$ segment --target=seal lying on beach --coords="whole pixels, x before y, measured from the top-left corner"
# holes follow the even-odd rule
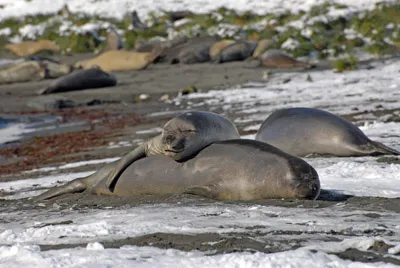
[[[120,159],[114,170],[110,174],[109,178],[107,181],[106,186],[112,191],[115,184],[120,174],[133,162],[141,158],[152,155],[165,155],[170,157],[177,161],[182,162],[192,157],[200,150],[212,143],[216,141],[241,138],[235,125],[228,119],[215,113],[199,111],[190,111],[179,115],[167,122],[164,126],[163,133],[147,141]]]
[[[94,88],[108,87],[115,86],[117,82],[116,78],[114,75],[106,73],[98,68],[93,68],[85,70],[77,70],[52,82],[48,87],[37,93],[40,95],[62,92],[73,91]]]
[[[121,175],[116,183],[114,192],[109,194],[116,196],[131,196],[147,194],[162,194],[185,193],[199,195],[220,200],[251,200],[281,198],[317,199],[320,191],[320,184],[317,172],[304,160],[288,154],[268,144],[252,140],[233,140],[216,142],[203,149],[193,158],[183,163],[178,163],[165,156],[154,156],[141,159],[129,166]],[[113,163],[105,167],[103,172],[74,180],[62,186],[51,189],[35,198],[35,200],[46,200],[66,193],[81,192],[88,189],[95,194],[103,194],[104,180]]]
[[[215,61],[223,49],[230,45],[234,44],[237,41],[233,40],[225,39],[215,43],[210,47],[209,52],[210,57],[212,61]]]
[[[103,71],[108,72],[130,70],[139,70],[144,69],[154,61],[158,56],[156,52],[147,53],[143,52],[135,52],[120,50],[111,50],[101,54],[94,58],[86,60],[78,61],[74,67],[77,68],[89,69],[97,66],[101,68]]]
[[[14,64],[9,65],[8,67],[0,70],[0,84],[6,84],[23,82],[32,81],[36,81],[48,78],[56,78],[68,74],[70,71],[70,66],[46,61],[27,61],[25,62],[21,62]]]
[[[20,43],[14,44],[9,44],[4,47],[14,54],[18,56],[23,57],[29,56],[44,51],[58,52],[62,49],[61,48],[53,42],[49,40],[41,40],[37,41],[28,41]]]
[[[248,41],[242,40],[244,41],[237,41],[236,43],[229,45],[226,47],[215,57],[214,62],[219,63],[221,63],[233,61],[242,61],[252,56],[252,55],[254,51],[257,46],[257,42],[255,41]]]
[[[378,142],[372,141],[356,126],[350,122],[340,117],[323,110],[308,108],[290,108],[276,111],[269,116],[262,124],[256,135],[256,140],[262,141],[272,145],[290,154],[303,157],[314,154],[321,155],[348,156],[359,156],[389,154],[399,155],[399,152]]]
[[[271,49],[262,54],[258,57],[260,61],[260,65],[267,67],[274,68],[310,68],[313,66],[312,65],[305,62],[303,62],[299,61],[285,53],[279,50],[275,49]]]

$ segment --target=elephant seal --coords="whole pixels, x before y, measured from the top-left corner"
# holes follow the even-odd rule
[[[158,56],[156,52],[147,53],[137,52],[133,52],[122,50],[112,50],[103,53],[94,58],[86,60],[78,61],[74,67],[77,68],[89,69],[97,66],[101,68],[103,71],[108,72],[130,70],[139,70],[144,69],[154,61]]]
[[[257,45],[257,41],[237,41],[236,43],[229,45],[222,50],[219,55],[215,58],[214,62],[219,63],[221,63],[233,61],[242,61],[252,56],[253,53]]]
[[[340,117],[323,110],[308,108],[290,108],[276,111],[269,116],[262,124],[256,135],[256,140],[262,141],[272,145],[290,154],[301,157],[315,154],[320,155],[347,156],[360,156],[386,154],[390,154],[399,155],[399,152],[378,142],[372,141],[356,126],[350,122]]]
[[[153,156],[141,159],[129,166],[121,175],[116,183],[114,192],[109,194],[116,196],[131,196],[149,194],[162,194],[185,193],[199,195],[218,200],[257,200],[262,199],[285,198],[316,199],[320,192],[320,183],[318,175],[313,167],[300,158],[290,155],[268,144],[252,140],[237,139],[216,142],[203,149],[193,158],[183,163],[176,162],[165,156]],[[59,187],[51,189],[35,198],[35,200],[46,200],[67,193],[80,192],[88,189],[95,194],[103,194],[104,182],[107,173],[112,169],[115,164],[111,163],[98,172],[85,178],[80,178]]]
[[[259,41],[252,55],[254,57],[252,58],[256,58],[266,51],[271,44],[272,44],[272,40],[267,39],[263,39]]]
[[[230,45],[235,43],[237,41],[226,39],[217,42],[210,47],[209,52],[211,60],[214,61],[216,60],[218,55],[220,54],[223,49]]]
[[[214,113],[201,111],[188,111],[177,116],[168,121],[164,126],[163,133],[147,141],[120,159],[116,167],[110,175],[107,181],[106,186],[112,191],[119,176],[131,163],[141,158],[152,155],[165,155],[170,157],[179,162],[185,161],[193,156],[201,149],[216,141],[234,139],[240,138],[237,128],[229,119]]]
[[[117,82],[116,78],[114,75],[106,73],[98,68],[90,68],[92,69],[81,70],[77,70],[52,82],[48,87],[38,92],[39,96],[40,95],[63,92],[80,90],[94,88],[108,87],[115,86]]]
[[[45,74],[44,69],[39,62],[35,61],[29,61],[23,62],[13,64],[7,68],[0,70],[0,84],[7,84],[23,82],[32,81],[37,81],[45,78]]]
[[[68,74],[72,68],[69,65],[59,64],[47,61],[26,61],[10,65],[8,68],[2,69],[0,71],[0,84],[5,84],[43,80],[41,79],[56,78]]]
[[[279,50],[273,49],[267,51],[259,56],[260,64],[261,65],[266,67],[275,68],[310,68],[313,66],[309,64],[304,62],[302,62],[297,60],[285,53]]]
[[[108,30],[108,32],[103,52],[112,50],[116,50],[123,49],[124,47],[124,43],[121,35],[112,27],[111,26]]]
[[[58,52],[62,49],[57,45],[49,40],[41,40],[37,41],[28,41],[20,43],[14,44],[9,44],[4,47],[14,54],[18,56],[23,57],[29,56],[44,51]]]

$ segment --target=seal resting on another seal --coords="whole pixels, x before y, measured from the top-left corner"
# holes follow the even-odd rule
[[[210,48],[209,51],[209,53],[211,60],[215,61],[223,49],[230,45],[235,43],[237,41],[233,40],[225,39],[223,40],[222,40],[213,44]]]
[[[163,133],[147,141],[120,159],[115,169],[111,173],[105,186],[112,190],[120,174],[133,162],[141,158],[152,155],[168,155],[176,161],[182,162],[194,156],[201,149],[216,141],[234,139],[240,138],[237,128],[229,119],[214,113],[201,111],[190,111],[179,115],[167,122],[164,126]]]
[[[256,135],[256,140],[262,141],[272,145],[288,153],[301,157],[314,154],[321,155],[348,156],[359,156],[389,154],[399,155],[399,152],[378,142],[372,141],[356,126],[350,122],[340,117],[323,110],[308,108],[290,108],[276,111],[269,116],[262,124]]]
[[[149,194],[162,194],[185,193],[199,195],[220,200],[257,200],[262,199],[285,198],[316,199],[320,191],[320,184],[318,175],[314,168],[303,160],[288,154],[268,144],[252,140],[239,140],[218,141],[203,149],[193,158],[183,163],[178,163],[165,156],[153,156],[141,159],[129,166],[121,175],[116,183],[114,192],[109,194],[116,196],[131,196]],[[51,189],[34,199],[39,200],[46,200],[66,193],[81,192],[88,189],[95,194],[103,194],[104,178],[114,164],[109,164],[99,172],[85,178],[80,178],[59,187]]]
[[[98,68],[93,68],[85,70],[77,70],[52,82],[48,87],[40,91],[39,94],[40,95],[63,92],[80,90],[93,88],[110,87],[116,85],[117,81],[115,76],[107,73]]]
[[[4,47],[14,54],[21,57],[24,57],[28,56],[33,55],[42,51],[45,51],[58,52],[61,50],[59,46],[49,40],[41,40],[37,41],[26,41],[21,43],[13,44],[9,44]]]
[[[155,52],[148,53],[142,52],[133,52],[121,50],[111,50],[101,54],[94,58],[77,62],[74,67],[77,68],[89,69],[97,66],[101,68],[103,71],[108,72],[130,70],[139,70],[144,69],[154,61],[159,55]]]
[[[297,60],[285,53],[279,50],[275,49],[272,49],[267,51],[259,56],[260,64],[261,65],[266,67],[275,68],[311,68],[312,66],[313,65],[303,62]]]

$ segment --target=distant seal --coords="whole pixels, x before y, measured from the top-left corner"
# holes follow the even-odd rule
[[[49,40],[41,40],[37,41],[28,41],[20,43],[14,44],[9,44],[4,47],[14,54],[18,56],[23,57],[29,56],[43,51],[58,52],[62,49],[61,48],[53,42]]]
[[[141,158],[152,155],[166,155],[172,158],[176,161],[182,162],[194,156],[201,149],[216,141],[240,138],[237,128],[229,119],[214,113],[201,111],[188,111],[177,116],[168,121],[164,126],[163,133],[147,141],[120,159],[116,167],[110,175],[106,185],[111,191],[120,174],[133,162]]]
[[[75,64],[75,68],[89,69],[97,66],[101,68],[103,71],[108,72],[130,70],[139,70],[144,69],[154,61],[154,59],[158,57],[157,53],[151,52],[152,53],[138,52],[134,52],[122,50],[112,50],[103,53],[94,58],[86,60],[79,61]]]
[[[315,154],[320,155],[349,156],[360,156],[386,154],[390,154],[399,155],[399,152],[380,143],[375,141],[371,141],[359,128],[350,122],[340,117],[323,110],[308,108],[290,108],[276,111],[269,116],[262,124],[256,135],[256,140],[262,141],[272,145],[288,153],[301,157]]]
[[[273,49],[267,51],[259,56],[260,64],[261,65],[266,67],[275,68],[309,68],[313,66],[309,64],[304,62],[302,62],[297,60],[285,53],[279,50]]]
[[[254,57],[252,58],[257,58],[259,56],[268,49],[268,47],[272,44],[272,40],[267,39],[263,39],[259,41],[258,41],[257,45],[252,55]]]
[[[116,85],[117,81],[115,76],[107,73],[98,68],[90,68],[92,69],[81,70],[77,70],[52,82],[48,87],[40,91],[39,94],[40,95],[63,92],[80,90],[94,88],[110,87]]]
[[[230,45],[235,43],[237,41],[233,40],[225,39],[223,40],[222,40],[213,44],[210,48],[209,51],[210,57],[212,61],[215,61],[223,49]]]
[[[320,191],[320,184],[317,172],[304,160],[288,154],[268,144],[252,140],[242,140],[241,139],[216,142],[203,149],[193,158],[183,163],[178,163],[164,156],[153,156],[141,159],[129,166],[120,176],[115,186],[114,192],[109,194],[116,196],[132,196],[148,194],[159,195],[163,194],[186,193],[198,195],[220,200],[252,200],[282,198],[316,199]],[[35,198],[37,200],[46,200],[67,193],[80,192],[88,189],[95,194],[103,194],[104,182],[106,175],[113,167],[113,162],[98,172],[85,178],[79,178],[64,185],[50,190]]]
[[[26,61],[10,65],[9,67],[0,70],[0,84],[21,83],[19,82],[36,81],[51,78],[56,78],[68,74],[72,68],[70,66],[46,61]]]
[[[116,50],[123,49],[124,47],[124,43],[121,35],[112,27],[111,26],[108,30],[107,36],[105,44],[103,51]]]
[[[223,49],[215,59],[214,62],[219,63],[221,63],[233,61],[242,61],[252,56],[252,55],[254,51],[257,46],[257,42],[255,41],[247,41],[241,40],[243,41],[237,41],[236,43],[229,45]]]

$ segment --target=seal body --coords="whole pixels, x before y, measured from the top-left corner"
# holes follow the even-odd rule
[[[5,46],[9,51],[18,56],[23,57],[29,56],[44,51],[58,52],[62,49],[57,45],[49,40],[40,40],[38,41],[28,41],[20,43],[14,44],[9,44]]]
[[[81,70],[77,70],[52,82],[49,86],[40,92],[41,95],[46,94],[62,92],[73,91],[93,88],[110,87],[116,85],[117,81],[115,76],[107,73],[98,68],[90,68],[92,69]]]
[[[170,157],[179,162],[185,161],[194,156],[203,148],[214,142],[223,140],[236,139],[240,138],[237,128],[229,119],[214,113],[201,111],[190,111],[181,114],[172,119],[165,124],[162,134],[155,137],[147,141],[120,159],[114,169],[110,174],[105,186],[112,191],[115,184],[119,176],[130,164],[139,159],[147,156],[156,155],[165,155]]]
[[[259,56],[268,49],[268,47],[272,44],[272,40],[266,39],[261,39],[263,40],[258,41],[257,45],[252,55],[255,59],[256,58]]]
[[[237,41],[226,39],[225,39],[218,42],[217,42],[210,47],[209,52],[211,60],[216,60],[218,56],[224,48],[225,48],[230,45],[235,43]]]
[[[235,43],[230,45],[229,45],[223,49],[222,50],[215,58],[214,62],[220,63],[234,61],[242,61],[252,56],[253,53],[257,45],[257,41],[239,41]]]
[[[0,70],[0,84],[7,84],[39,80],[44,79],[45,75],[44,70],[38,62],[34,61],[29,61],[27,62],[22,62],[14,64],[5,69]]]
[[[359,156],[385,154],[399,154],[399,152],[380,143],[371,140],[356,126],[350,122],[340,117],[326,111],[310,108],[290,108],[276,111],[269,116],[262,124],[256,135],[256,140],[262,141],[277,147],[286,152],[298,156],[306,156],[315,154],[320,155],[349,156]]]
[[[94,58],[77,62],[75,65],[75,68],[79,68],[88,69],[95,67],[100,67],[103,71],[108,72],[130,70],[139,70],[144,69],[153,62],[153,60],[158,56],[153,53],[137,52],[133,52],[121,50],[111,50],[101,54]]]
[[[267,51],[259,56],[260,61],[260,65],[267,67],[274,68],[308,68],[312,67],[310,64],[303,62],[297,60],[285,53],[279,50],[273,49]]]
[[[153,156],[141,159],[130,165],[119,177],[112,195],[119,196],[131,196],[149,194],[157,195],[179,193],[188,193],[220,200],[250,200],[280,198],[316,199],[320,191],[320,184],[317,172],[304,160],[288,154],[268,144],[252,140],[233,140],[216,142],[200,151],[195,157],[183,163],[178,163],[165,156]],[[76,184],[80,186],[80,191],[85,188],[96,194],[102,193],[104,185],[99,176],[88,179],[78,179]],[[65,185],[62,193],[71,192],[70,183]]]

